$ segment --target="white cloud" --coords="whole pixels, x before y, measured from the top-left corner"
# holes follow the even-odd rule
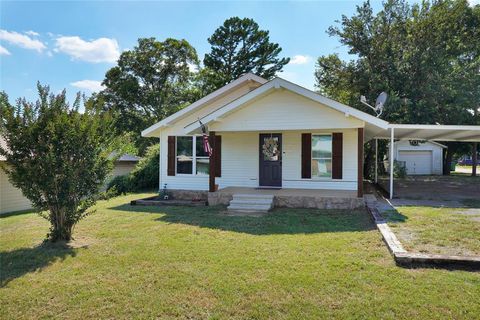
[[[311,61],[311,57],[307,55],[296,55],[292,57],[289,63],[290,64],[298,65],[305,64]]]
[[[0,55],[10,55],[10,53],[7,49],[0,45]]]
[[[90,41],[86,41],[77,36],[61,36],[56,39],[56,52],[62,52],[68,54],[74,59],[76,59],[94,63],[107,62],[113,63],[116,62],[120,55],[118,43],[115,39],[105,38],[100,38]]]
[[[12,31],[12,32],[6,30],[0,29],[0,40],[2,40],[21,47],[26,49],[30,49],[35,50],[41,53],[47,47],[41,41],[34,39],[30,38],[29,36]]]
[[[39,36],[39,33],[35,32],[31,30],[27,31],[24,33],[31,36]]]
[[[96,92],[100,91],[104,89],[104,86],[102,86],[101,81],[91,80],[82,80],[78,81],[70,83],[70,85],[81,89],[90,91],[91,92]]]
[[[468,0],[469,3],[472,7],[476,5],[480,5],[480,0]]]

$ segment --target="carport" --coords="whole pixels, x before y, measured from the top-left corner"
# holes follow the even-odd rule
[[[480,142],[480,126],[439,125],[427,125],[405,124],[389,124],[388,128],[377,132],[373,137],[375,140],[375,182],[378,183],[378,139],[388,140],[390,145],[389,152],[389,194],[391,200],[394,195],[394,146],[395,140],[415,140],[438,141],[475,142]]]

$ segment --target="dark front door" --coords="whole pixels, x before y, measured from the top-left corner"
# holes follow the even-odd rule
[[[260,134],[259,149],[259,185],[261,186],[282,187],[282,134]]]

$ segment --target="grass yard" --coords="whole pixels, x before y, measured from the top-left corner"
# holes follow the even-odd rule
[[[442,254],[461,255],[475,255],[480,256],[480,211],[476,201],[465,201],[466,203],[477,208],[440,208],[409,206],[397,208],[397,212],[388,212],[388,223],[396,235],[407,250],[416,252]]]
[[[0,250],[1,258],[0,319],[58,318],[79,319],[93,318],[128,319],[134,318],[191,319],[299,319],[339,318],[426,319],[474,319],[480,314],[480,273],[429,269],[405,269],[396,266],[365,211],[276,210],[270,215],[258,218],[224,216],[222,208],[134,207],[125,204],[148,194],[121,197],[99,203],[96,212],[77,226],[73,247],[40,244],[48,228],[46,221],[33,214],[14,215],[0,218]]]

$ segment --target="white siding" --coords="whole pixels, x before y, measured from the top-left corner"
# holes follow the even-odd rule
[[[194,122],[219,108],[228,103],[247,93],[252,90],[260,84],[256,83],[246,83],[223,97],[215,100],[209,104],[200,109],[196,112],[179,120],[173,125],[162,130],[161,137],[171,135],[184,135],[185,133],[184,128],[188,125]]]
[[[126,175],[130,173],[135,167],[138,164],[135,162],[116,162],[112,171],[112,178],[117,176]]]
[[[321,130],[311,131],[315,133],[343,132],[343,180],[321,179],[301,179],[301,134],[309,131],[282,131],[282,138],[283,157],[282,166],[282,187],[288,188],[351,190],[356,190],[357,186],[357,129],[345,129],[341,130]],[[231,186],[259,187],[259,132],[242,132],[238,133],[226,132],[218,132],[222,137],[222,176],[215,179],[220,188]],[[161,183],[167,183],[168,189],[208,190],[208,176],[183,175],[167,176],[166,172],[167,166],[166,156],[167,144],[167,139],[162,139],[161,146],[162,151],[161,178]]]
[[[230,114],[220,121],[211,125],[211,130],[218,131],[256,131],[303,130],[351,128],[364,127],[364,122],[350,116],[348,117],[343,113],[294,93],[286,90],[279,89],[265,96],[247,104]]]
[[[357,186],[357,129],[346,129],[342,130],[335,130],[331,131],[323,130],[317,130],[312,133],[322,133],[343,132],[343,180],[321,179],[301,179],[301,133],[307,131],[297,132],[284,132],[283,137],[284,159],[282,165],[282,169],[283,187],[288,188],[323,189],[348,190],[356,190]]]
[[[13,186],[8,180],[8,178],[4,171],[0,168],[0,214],[8,212],[15,211],[30,209],[31,205],[28,199],[24,197],[21,191]]]
[[[208,190],[208,176],[181,175],[171,176],[167,176],[167,142],[168,136],[180,136],[185,134],[184,127],[210,113],[231,101],[245,94],[259,86],[258,83],[251,82],[243,85],[221,98],[216,100],[202,108],[199,111],[180,120],[173,125],[162,130],[160,134],[160,152],[161,156],[160,163],[160,185],[162,188],[164,183],[167,183],[167,188],[172,189],[199,190]],[[222,147],[226,147],[226,143],[222,141]]]
[[[437,144],[429,142],[421,143],[417,146],[412,146],[408,140],[401,140],[403,141],[398,141],[394,143],[394,150],[395,160],[402,160],[400,155],[401,151],[428,151],[432,152],[432,174],[439,175],[443,174],[443,148]]]
[[[339,190],[357,190],[357,128],[364,127],[364,122],[311,100],[285,90],[281,89],[250,103],[210,126],[210,130],[215,131],[222,136],[222,177],[216,178],[216,182],[220,188],[231,186],[257,187],[259,183],[259,132],[282,133],[283,147],[282,178],[282,184],[284,188],[330,189]],[[343,180],[321,179],[301,179],[301,133],[321,133],[344,132],[343,149]],[[167,176],[167,152],[168,136],[181,136],[185,134],[184,127],[228,102],[252,90],[247,86],[239,89],[228,96],[216,101],[193,114],[162,130],[160,134],[160,187],[166,182],[169,189],[208,190],[208,176],[185,175]]]

